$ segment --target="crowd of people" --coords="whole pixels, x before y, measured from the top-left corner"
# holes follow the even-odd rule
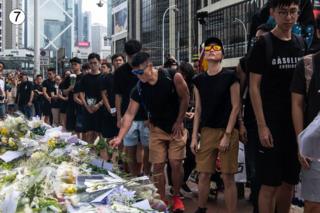
[[[154,181],[162,200],[168,203],[166,188],[166,178],[170,187],[172,212],[181,212],[185,210],[182,198],[193,196],[187,182],[193,170],[197,170],[198,198],[198,208],[195,213],[205,213],[213,174],[217,172],[217,165],[221,174],[227,212],[233,213],[237,212],[237,189],[234,176],[238,171],[238,160],[239,140],[245,144],[248,175],[251,192],[250,198],[255,212],[266,213],[289,213],[295,186],[302,176],[302,194],[305,200],[304,212],[320,212],[320,192],[309,192],[313,184],[320,184],[319,178],[310,177],[310,170],[319,172],[319,166],[310,159],[299,154],[297,138],[304,128],[313,121],[320,109],[320,81],[319,77],[320,59],[319,52],[315,51],[310,56],[307,46],[303,40],[292,33],[292,27],[297,21],[299,14],[299,0],[272,0],[269,5],[271,14],[276,24],[273,29],[263,24],[257,28],[255,42],[246,56],[241,59],[236,70],[223,68],[224,50],[222,41],[215,37],[210,37],[203,42],[203,58],[207,63],[207,68],[203,73],[199,70],[202,62],[196,61],[192,65],[187,62],[178,62],[173,58],[169,58],[163,66],[155,67],[148,53],[142,50],[142,44],[136,40],[128,40],[124,47],[125,56],[121,54],[113,55],[110,63],[100,58],[99,54],[91,53],[88,57],[88,63],[82,65],[81,60],[75,57],[70,60],[71,68],[65,71],[64,76],[57,75],[54,69],[48,68],[45,81],[41,75],[35,76],[34,81],[30,81],[25,73],[9,73],[5,78],[3,74],[4,64],[0,62],[0,117],[20,111],[28,118],[37,116],[53,126],[62,126],[64,130],[76,133],[82,139],[92,144],[98,136],[106,138],[111,146],[123,150],[129,161],[123,162],[123,169],[133,176],[148,175]],[[320,39],[320,21],[315,34]],[[108,161],[110,156],[102,156]]]

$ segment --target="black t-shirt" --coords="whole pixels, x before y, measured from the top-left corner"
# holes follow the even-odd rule
[[[305,127],[311,123],[317,115],[320,110],[320,93],[318,92],[320,89],[320,85],[316,83],[316,77],[318,83],[320,79],[320,71],[314,69],[313,72],[317,71],[313,75],[309,84],[308,92],[306,88],[307,87],[306,82],[304,64],[302,59],[297,65],[293,78],[291,85],[291,91],[302,95],[305,97],[305,102],[306,106],[304,110],[304,121]]]
[[[101,74],[94,75],[92,74],[88,74],[84,76],[83,77],[79,86],[80,86],[79,91],[85,93],[85,98],[88,105],[94,105],[101,101],[100,82],[101,78]]]
[[[239,82],[238,78],[234,70],[222,69],[222,71],[215,75],[211,76],[206,72],[200,74],[194,77],[193,82],[199,92],[201,103],[201,127],[220,128],[226,128],[227,126],[230,115],[232,109],[230,88],[234,83]]]
[[[27,105],[30,99],[32,91],[33,91],[33,83],[29,81],[25,81],[27,82],[22,82],[18,87],[18,94],[19,96],[18,101],[18,105],[21,106]]]
[[[48,79],[46,80],[42,83],[42,87],[45,88],[46,88],[46,93],[47,93],[50,98],[51,96],[51,92],[55,92],[56,88],[55,90],[55,81],[50,81],[52,80]]]
[[[78,83],[79,83],[83,76],[83,75],[81,72],[78,76],[77,74],[75,86],[72,92],[71,90],[68,95],[68,105],[73,106],[74,106],[75,103],[73,99],[73,95],[75,92],[75,88]],[[64,81],[61,88],[64,90],[69,88],[71,84],[71,79],[69,75]]]
[[[265,118],[267,121],[274,121],[279,122],[279,119],[285,123],[292,123],[291,114],[291,100],[290,85],[295,68],[297,63],[304,53],[297,40],[293,38],[289,41],[283,41],[278,38],[271,33],[270,33],[272,44],[272,54],[271,61],[266,61],[266,43],[264,37],[260,37],[251,51],[248,60],[248,71],[262,76],[260,88],[262,103]]]
[[[114,76],[114,90],[115,94],[119,95],[122,97],[121,110],[121,114],[124,115],[128,107],[130,99],[130,95],[132,90],[136,85],[138,81],[138,79],[136,75],[132,74],[132,67],[127,63],[125,63],[125,64],[118,68],[115,73]],[[147,116],[145,111],[144,109],[140,107],[138,112],[134,120],[139,121],[147,120]]]
[[[112,73],[106,75],[102,75],[100,83],[100,89],[101,91],[105,90],[107,91],[107,95],[109,103],[111,108],[114,108],[115,106],[115,101],[114,84],[114,74],[110,74]]]
[[[132,99],[140,104],[140,108],[146,108],[149,114],[150,122],[154,125],[167,132],[171,134],[173,125],[176,121],[179,111],[179,98],[176,92],[175,86],[173,80],[173,73],[170,74],[168,71],[158,70],[158,79],[155,85],[151,85],[147,83],[140,82],[140,89],[138,83],[132,91],[131,98]],[[139,90],[141,91],[139,95]]]
[[[44,99],[43,95],[41,95],[37,92],[35,90],[36,90],[40,92],[42,92],[43,87],[42,85],[34,84],[33,88],[34,90],[34,95],[33,101],[36,102],[38,102],[43,101],[43,97]]]

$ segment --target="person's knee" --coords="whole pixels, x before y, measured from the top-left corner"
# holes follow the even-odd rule
[[[198,176],[199,180],[199,183],[209,182],[212,174],[210,173],[199,173],[199,178]]]
[[[170,163],[170,165],[173,171],[177,169],[180,171],[179,168],[180,167],[182,166],[182,160],[172,160],[171,158]]]
[[[157,164],[153,164],[153,171],[154,175],[160,174],[164,172],[164,169],[165,163],[155,163]]]
[[[277,190],[279,187],[270,186],[262,185],[260,190],[260,194],[261,192],[265,198],[266,196],[272,198],[274,197],[277,191]]]
[[[224,183],[225,188],[228,188],[235,185],[234,175],[232,174],[222,174],[222,178]]]
[[[294,185],[286,183],[287,182],[283,182],[281,186],[281,189],[289,192],[290,190],[290,192],[294,190]]]

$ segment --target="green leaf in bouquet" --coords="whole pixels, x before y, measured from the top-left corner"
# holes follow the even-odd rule
[[[5,184],[9,184],[11,183],[16,179],[17,173],[15,173],[7,175],[0,179],[0,188],[4,186]]]

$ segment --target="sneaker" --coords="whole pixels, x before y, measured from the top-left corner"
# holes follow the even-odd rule
[[[185,208],[184,209],[184,204],[180,198],[179,196],[173,196],[172,199],[173,203],[172,208],[173,213],[183,213]]]
[[[184,183],[181,187],[180,191],[180,195],[181,193],[184,197],[191,198],[193,197],[193,193],[186,183]]]
[[[207,208],[198,208],[196,212],[194,213],[206,213]]]
[[[174,195],[173,188],[171,187],[168,194],[170,195],[168,196],[174,197]],[[181,200],[184,200],[184,196],[180,191],[179,196]]]

